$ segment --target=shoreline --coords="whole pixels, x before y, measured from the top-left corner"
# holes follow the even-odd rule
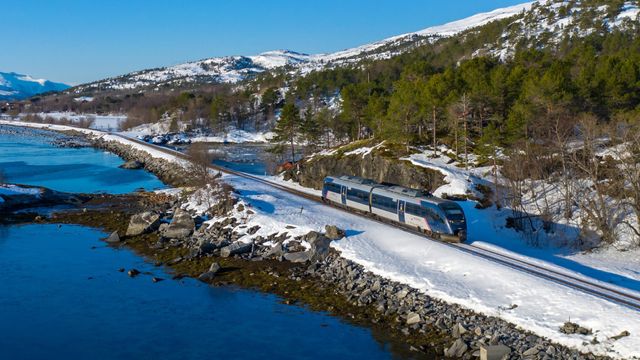
[[[531,357],[542,358],[546,355],[555,358],[606,358],[587,354],[583,354],[521,330],[501,319],[489,317],[434,299],[407,286],[367,272],[363,267],[343,258],[333,249],[325,260],[312,265],[302,265],[281,261],[264,259],[257,261],[241,258],[223,258],[212,256],[196,257],[175,262],[175,259],[188,257],[189,247],[184,243],[161,251],[154,248],[159,234],[154,233],[125,240],[123,245],[131,248],[146,259],[169,266],[178,274],[197,277],[208,269],[212,261],[219,262],[223,269],[233,269],[213,278],[211,283],[221,285],[233,284],[277,294],[293,301],[305,303],[315,310],[328,311],[343,318],[361,322],[366,326],[389,333],[401,343],[406,344],[407,356],[418,356],[436,359],[445,353],[458,357],[471,358],[478,355],[480,346],[501,343],[511,348],[511,358]],[[179,186],[185,184],[184,173],[179,167],[165,159],[157,158],[144,151],[117,142],[92,139],[80,132],[93,146],[116,154],[128,161],[133,160],[142,162],[145,168],[170,185]],[[78,213],[65,212],[63,216],[50,219],[65,223],[73,223],[125,233],[129,213],[112,210],[113,224],[98,218],[106,218],[103,211],[98,210]]]

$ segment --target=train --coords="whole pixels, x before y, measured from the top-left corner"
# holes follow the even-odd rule
[[[436,197],[427,191],[403,187],[398,185],[378,183],[370,179],[345,175],[337,177],[329,176],[324,179],[322,193],[322,200],[348,209],[353,210],[415,229],[429,236],[449,242],[465,242],[467,235],[466,219],[463,209],[457,202]]]

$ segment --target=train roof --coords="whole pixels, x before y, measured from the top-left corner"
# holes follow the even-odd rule
[[[375,185],[379,185],[378,183],[371,179],[364,178],[362,177],[354,176],[342,175],[344,176],[336,177],[327,177],[334,181],[339,180],[356,184],[363,185],[368,185],[372,186]]]

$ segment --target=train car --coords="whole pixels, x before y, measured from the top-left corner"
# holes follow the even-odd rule
[[[369,213],[380,218],[399,223],[435,237],[439,237],[446,241],[459,242],[466,240],[466,220],[462,208],[456,202],[438,198],[424,191],[397,186],[389,186],[377,183],[372,180],[358,177],[342,176],[325,178],[322,195],[322,200],[342,205],[343,207]]]

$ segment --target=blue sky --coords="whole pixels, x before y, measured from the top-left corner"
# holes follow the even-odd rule
[[[414,31],[501,7],[522,3],[524,0],[458,1],[414,0],[326,0],[322,1],[286,0],[225,0],[8,0],[2,2],[0,9],[2,17],[0,71],[13,71],[73,84],[77,84],[146,68],[163,66],[215,56],[234,55],[250,55],[274,49],[287,49],[308,53],[329,52],[360,45],[402,33]]]

